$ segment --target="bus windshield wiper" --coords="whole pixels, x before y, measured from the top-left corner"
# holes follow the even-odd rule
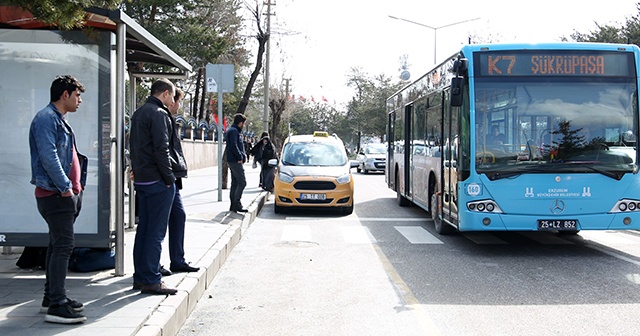
[[[568,166],[575,165],[580,165],[579,168],[581,169],[585,169],[590,171],[599,173],[603,175],[620,181],[626,172],[624,171],[610,171],[592,166],[588,165],[586,165],[582,162],[567,162],[563,164]]]
[[[524,173],[528,173],[532,172],[537,173],[545,173],[550,171],[549,167],[545,165],[536,164],[532,165],[509,166],[499,169],[495,169],[490,171],[484,172],[491,181],[500,179],[513,177],[518,176]]]

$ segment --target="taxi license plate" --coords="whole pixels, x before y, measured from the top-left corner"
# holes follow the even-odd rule
[[[568,219],[563,219],[561,220],[538,220],[537,222],[538,226],[538,230],[544,231],[547,230],[577,230],[578,224],[578,220]]]
[[[326,194],[304,194],[304,193],[300,195],[301,200],[326,200]]]

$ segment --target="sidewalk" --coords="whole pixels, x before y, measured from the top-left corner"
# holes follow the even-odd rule
[[[85,273],[69,272],[66,283],[68,296],[85,304],[86,323],[75,325],[63,325],[44,322],[44,314],[39,312],[42,299],[45,277],[43,269],[27,270],[18,268],[15,264],[20,255],[21,248],[13,248],[13,254],[0,254],[0,336],[27,335],[33,336],[48,335],[72,335],[76,336],[125,335],[150,336],[175,335],[195,306],[234,247],[238,243],[247,227],[252,223],[264,204],[267,193],[258,188],[259,169],[252,169],[250,164],[244,164],[248,187],[243,192],[242,203],[250,211],[244,215],[228,211],[229,205],[229,189],[223,189],[222,201],[218,202],[218,187],[217,167],[190,171],[188,178],[183,180],[184,188],[180,191],[187,214],[185,238],[185,259],[201,269],[195,273],[177,273],[162,279],[170,287],[178,288],[179,292],[172,296],[146,295],[132,289],[133,259],[132,254],[135,230],[128,230],[125,234],[124,276],[115,278],[113,270]],[[170,267],[166,237],[163,243],[161,264]]]

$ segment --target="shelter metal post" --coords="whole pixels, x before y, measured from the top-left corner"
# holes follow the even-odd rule
[[[111,131],[111,153],[112,163],[114,163],[111,178],[111,187],[116,191],[111,193],[112,197],[112,202],[115,206],[115,221],[115,259],[115,276],[124,276],[124,270],[124,194],[123,181],[124,177],[123,162],[123,143],[125,103],[125,69],[126,47],[126,24],[119,22],[116,29],[116,97],[115,101],[116,108],[111,110],[111,125],[115,125]]]

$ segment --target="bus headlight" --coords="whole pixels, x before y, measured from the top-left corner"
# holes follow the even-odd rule
[[[491,200],[483,200],[479,201],[467,202],[467,209],[473,212],[494,213],[503,213],[502,211],[495,201]]]
[[[622,199],[616,203],[610,211],[610,213],[632,212],[636,212],[640,211],[640,201],[636,200],[626,199]]]

